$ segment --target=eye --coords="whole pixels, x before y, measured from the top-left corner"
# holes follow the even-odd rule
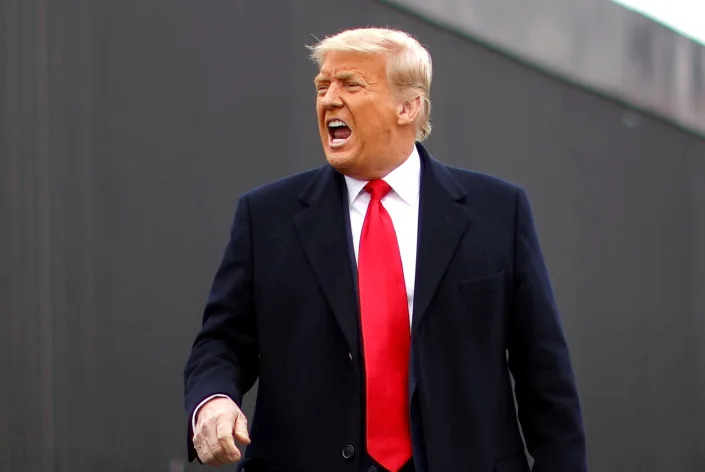
[[[316,87],[317,94],[320,95],[324,95],[328,88],[328,85],[326,84],[321,84]]]
[[[357,82],[348,82],[345,86],[349,89],[355,89],[361,87],[361,84]]]

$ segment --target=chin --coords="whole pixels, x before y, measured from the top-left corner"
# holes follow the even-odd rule
[[[327,149],[326,152],[326,157],[329,164],[334,168],[340,172],[345,174],[345,171],[349,169],[353,166],[355,159],[354,161],[353,157],[350,152],[344,152]]]
[[[339,170],[345,168],[347,163],[349,166],[349,159],[339,153],[332,152],[328,151],[326,154],[327,162],[333,167]]]

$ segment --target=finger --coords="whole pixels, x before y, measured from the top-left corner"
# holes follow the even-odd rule
[[[226,459],[226,455],[216,435],[216,431],[211,422],[206,422],[203,426],[199,434],[203,449],[208,459],[207,463],[210,465],[220,465]]]
[[[204,455],[200,446],[194,443],[194,447],[197,454],[198,459],[202,462],[204,462]]]
[[[212,455],[213,460],[221,462],[227,459],[227,455],[224,450],[217,437],[213,433],[208,436],[207,440],[207,446],[211,455]],[[212,460],[209,464],[213,464]]]
[[[237,461],[241,459],[241,454],[235,444],[234,438],[232,433],[233,429],[231,423],[227,421],[219,421],[216,426],[216,435],[227,457],[231,461]]]
[[[234,432],[237,439],[245,444],[250,444],[250,440],[248,431],[247,426],[247,420],[244,414],[241,411],[236,418]]]
[[[219,416],[216,424],[215,419],[207,424],[207,434],[204,436],[206,439],[211,452],[216,460],[224,464],[234,462],[234,460],[230,458],[222,443],[221,438],[224,432],[232,431],[232,418],[228,419],[227,416]]]
[[[204,448],[204,444],[199,435],[197,433],[193,438],[193,444],[196,451],[197,455],[201,462],[205,463],[208,457],[208,448]]]
[[[212,465],[220,465],[218,460],[214,456],[208,444],[205,440],[201,439],[195,446],[198,455],[200,460],[205,464]]]

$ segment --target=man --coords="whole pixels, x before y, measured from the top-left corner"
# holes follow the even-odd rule
[[[427,50],[405,33],[384,29],[355,29],[327,38],[310,49],[321,70],[315,79],[318,125],[328,165],[260,188],[241,196],[225,253],[206,306],[203,321],[185,370],[186,406],[190,416],[189,439],[190,457],[216,466],[241,460],[236,440],[249,445],[239,466],[246,471],[425,471],[516,472],[528,470],[509,375],[513,373],[519,417],[535,472],[581,472],[587,470],[582,420],[570,360],[525,194],[520,188],[485,175],[449,167],[433,159],[418,142],[429,135],[431,61]],[[260,384],[250,434],[240,404],[257,378]]]

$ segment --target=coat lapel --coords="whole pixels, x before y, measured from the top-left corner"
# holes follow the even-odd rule
[[[419,216],[419,224],[415,281],[414,307],[412,321],[412,347],[410,359],[409,382],[409,398],[411,410],[411,424],[415,453],[420,464],[424,463],[420,418],[414,408],[414,399],[418,382],[419,353],[414,344],[414,340],[431,301],[462,236],[465,232],[470,220],[469,212],[459,203],[465,199],[465,191],[444,165],[432,158],[422,146],[417,145],[422,163],[422,173],[420,191]]]
[[[415,282],[414,308],[412,323],[412,334],[416,332],[422,320],[460,240],[470,220],[469,212],[459,203],[465,198],[465,191],[445,166],[431,157],[423,147],[419,145],[419,151],[422,161],[422,171],[419,210],[419,227]]]
[[[351,262],[348,229],[345,189],[344,179],[332,168],[326,165],[316,174],[299,198],[307,207],[295,215],[294,224],[300,241],[323,293],[348,343],[351,354],[356,358],[359,350],[356,295]]]

